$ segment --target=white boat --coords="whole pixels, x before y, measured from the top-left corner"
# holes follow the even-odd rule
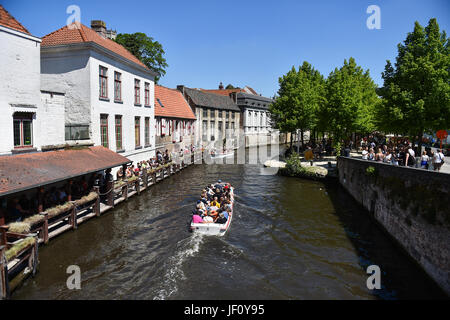
[[[232,186],[230,189],[231,207],[231,211],[225,224],[213,223],[195,223],[191,222],[191,229],[193,232],[208,235],[224,236],[230,227],[234,211],[234,189]]]
[[[211,153],[211,159],[218,159],[225,158],[229,157],[234,156],[234,150],[230,150],[232,151],[216,153]]]

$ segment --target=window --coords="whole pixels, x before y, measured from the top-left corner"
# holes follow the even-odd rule
[[[215,110],[210,110],[210,118],[213,119],[215,118]]]
[[[210,121],[211,137],[211,141],[215,141],[215,123],[213,120],[211,123]]]
[[[140,147],[140,117],[135,117],[135,145],[136,147]]]
[[[150,106],[150,85],[149,83],[145,83],[145,106]]]
[[[140,105],[140,80],[136,79],[135,80],[135,105]]]
[[[66,125],[65,128],[65,140],[89,140],[90,138],[89,129],[89,125]]]
[[[219,110],[218,113],[218,117],[221,118],[223,117],[222,110]]]
[[[203,109],[203,116],[205,119],[208,115],[208,110],[207,109]]]
[[[109,147],[108,138],[108,115],[106,114],[101,114],[100,117],[100,131],[101,141],[101,145],[107,148]]]
[[[145,146],[150,146],[150,119],[149,117],[145,117]]]
[[[33,113],[15,113],[13,117],[14,129],[14,148],[33,147],[32,136],[32,121]]]
[[[114,75],[114,100],[117,101],[121,102],[122,101],[121,88],[121,73],[117,72],[115,72]]]
[[[164,108],[164,106],[160,100],[161,99],[157,98],[157,101],[159,105],[163,108]]]
[[[115,128],[116,146],[116,150],[118,151],[123,150],[122,137],[122,116],[120,115],[116,115],[115,118]]]
[[[107,70],[109,70],[105,67],[99,66],[99,97],[102,98],[106,99],[108,98],[107,81]]]
[[[235,127],[235,123],[233,122],[231,122],[231,128],[233,131],[234,133]]]
[[[207,121],[203,121],[202,126],[202,140],[205,141],[207,140],[207,130],[208,132],[207,124],[208,122]]]
[[[221,137],[222,135],[223,126],[221,125],[223,124],[222,121],[219,121],[218,124],[218,136]]]
[[[235,112],[231,112],[231,118],[234,119],[235,119]]]
[[[229,117],[229,111],[226,111],[226,119],[230,118]]]

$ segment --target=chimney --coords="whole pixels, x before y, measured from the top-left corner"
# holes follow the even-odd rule
[[[223,90],[224,88],[223,84],[222,83],[221,81],[219,85],[219,90]]]
[[[179,90],[183,95],[184,97],[184,85],[177,85],[177,90]]]
[[[106,26],[105,22],[101,20],[91,20],[91,29],[92,29],[98,33],[98,34],[104,38],[106,38],[107,37],[107,33]]]

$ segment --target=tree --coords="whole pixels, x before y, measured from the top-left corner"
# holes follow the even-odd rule
[[[427,27],[423,28],[419,23],[415,22],[414,32],[408,34],[403,44],[398,44],[398,54],[396,58],[395,68],[388,59],[383,74],[384,84],[380,91],[383,101],[377,113],[378,126],[387,132],[405,134],[418,137],[419,150],[421,146],[423,133],[429,131],[436,131],[440,129],[446,129],[450,127],[450,63],[449,40],[445,31],[440,32],[436,19],[430,19]]]
[[[226,90],[231,89],[241,89],[239,87],[235,87],[231,84],[228,84],[225,89],[228,89]]]
[[[149,68],[153,70],[159,75],[155,77],[156,84],[160,78],[166,74],[166,69],[168,65],[164,56],[165,52],[161,44],[157,41],[143,33],[139,33],[127,34],[118,34],[115,41],[123,46],[127,49],[143,63]]]
[[[311,129],[316,125],[317,119],[317,111],[324,98],[324,77],[305,60],[298,71],[294,67],[285,75],[279,79],[280,88],[278,92],[278,96],[272,105],[270,110],[276,125],[278,129],[283,132],[291,132],[291,134],[299,128],[301,131],[301,139],[303,145],[303,135],[304,131]]]
[[[293,133],[297,128],[297,119],[295,110],[294,110],[297,105],[295,96],[297,76],[297,72],[294,65],[291,70],[285,75],[279,78],[279,86],[278,95],[273,103],[270,105],[269,109],[273,123],[277,129],[284,133]],[[291,148],[292,146],[292,134],[291,136]]]
[[[355,59],[351,57],[348,62],[344,59],[344,64],[340,69],[336,68],[330,74],[326,82],[326,102],[319,111],[319,126],[323,131],[332,132],[335,144],[341,141],[350,139],[352,133],[356,132],[363,133],[368,133],[375,130],[374,117],[375,108],[379,103],[379,99],[376,93],[376,85],[371,78],[368,70],[364,71],[361,67],[356,64]]]

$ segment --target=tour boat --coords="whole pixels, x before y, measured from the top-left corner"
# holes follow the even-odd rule
[[[193,232],[202,234],[209,235],[223,236],[228,230],[230,226],[234,212],[234,188],[230,186],[231,209],[229,216],[225,224],[213,223],[195,223],[191,222],[191,229]]]
[[[221,152],[211,152],[211,159],[218,159],[225,158],[229,157],[234,156],[234,150],[229,150],[231,151]]]

